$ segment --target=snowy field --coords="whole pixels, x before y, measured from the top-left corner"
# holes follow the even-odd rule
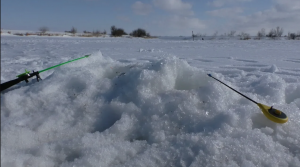
[[[196,41],[186,40],[109,38],[31,37],[19,37],[5,35],[1,37],[1,83],[14,79],[25,70],[41,70],[63,62],[91,54],[90,57],[41,73],[42,82],[36,82],[34,78],[29,84],[22,83],[1,93],[1,167],[42,166],[80,167],[97,166],[155,167],[184,166],[198,167],[207,166],[250,167],[254,166],[275,167],[300,167],[300,41],[280,40],[203,40]],[[290,120],[284,124],[276,124],[267,119],[256,105],[208,76],[209,73],[258,102],[269,105],[284,111]]]

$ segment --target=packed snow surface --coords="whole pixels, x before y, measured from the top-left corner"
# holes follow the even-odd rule
[[[248,41],[232,40],[209,40],[199,41],[168,39],[91,38],[31,37],[1,36],[1,83],[14,79],[25,70],[42,70],[57,64],[90,54],[91,56],[39,74],[43,80],[37,83],[34,77],[29,83],[21,83],[1,93],[1,167],[42,166],[79,167],[84,166],[122,166],[133,167],[188,166],[195,167],[204,166],[229,167],[242,166],[247,167],[258,166],[275,167],[300,166],[300,41],[278,40],[252,40]],[[284,124],[277,124],[267,119],[256,105],[208,76],[208,72],[212,75],[258,102],[280,109],[288,115],[289,121]]]

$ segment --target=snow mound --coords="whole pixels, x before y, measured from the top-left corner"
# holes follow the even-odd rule
[[[296,166],[300,163],[299,124],[300,114],[293,113],[288,124],[278,125],[266,119],[259,110],[257,106],[206,75],[204,70],[189,65],[186,61],[173,57],[137,64],[126,64],[103,56],[99,51],[88,58],[56,68],[53,73],[40,82],[18,88],[1,95],[1,150],[2,166],[61,166],[65,167],[78,166],[145,166],[205,166]],[[265,77],[256,77],[250,85],[258,95],[250,94],[256,101],[267,94],[275,97],[275,102],[283,103],[286,84],[280,77],[268,75]],[[282,106],[287,111],[296,110],[296,105]],[[222,80],[226,79],[222,74],[211,73]],[[291,96],[289,101],[297,101],[298,96]],[[293,91],[299,88],[288,88]]]
[[[267,72],[274,73],[279,71],[278,67],[274,64],[272,66],[261,71]]]

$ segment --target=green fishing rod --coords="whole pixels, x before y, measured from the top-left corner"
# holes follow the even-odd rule
[[[75,59],[59,64],[45,69],[40,71],[33,71],[31,74],[30,71],[25,70],[25,73],[23,73],[17,76],[17,79],[12,80],[4,83],[1,83],[1,93],[4,90],[8,89],[8,88],[17,84],[23,81],[26,81],[24,82],[28,83],[28,79],[32,77],[36,76],[37,81],[41,80],[41,78],[39,74],[41,73],[49,70],[60,66],[71,62],[79,60],[85,58],[89,57],[91,55],[85,55],[85,56]]]

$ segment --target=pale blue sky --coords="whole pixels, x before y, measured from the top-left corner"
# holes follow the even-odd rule
[[[190,35],[192,30],[193,32],[210,35],[217,31],[220,35],[235,29],[238,33],[242,31],[255,35],[260,28],[265,28],[266,31],[277,26],[283,27],[286,35],[288,31],[293,32],[300,31],[300,0],[141,0],[139,1],[133,0],[37,0],[1,0],[1,29],[24,30],[30,30],[37,31],[41,26],[45,26],[49,27],[50,31],[61,31],[70,30],[72,26],[76,27],[80,33],[84,30],[90,31],[97,30],[101,31],[106,30],[109,34],[111,25],[122,28],[128,33],[137,28],[144,28],[152,35]]]

